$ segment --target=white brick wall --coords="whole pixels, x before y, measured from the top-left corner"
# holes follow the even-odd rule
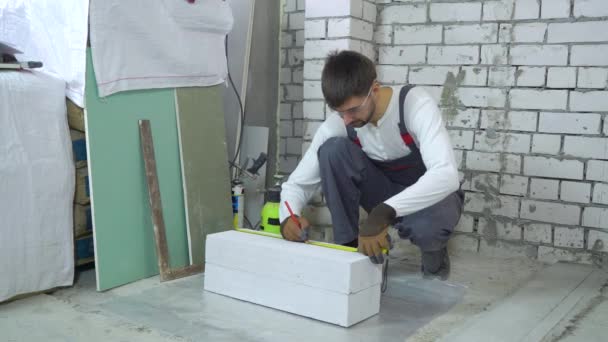
[[[378,63],[378,81],[391,85],[413,84],[423,86],[440,103],[453,145],[466,195],[465,211],[457,230],[459,234],[449,246],[497,256],[537,256],[544,261],[566,260],[589,263],[593,254],[606,251],[605,247],[593,249],[594,242],[603,239],[608,242],[608,229],[608,76],[608,0],[384,0],[378,1],[356,0],[287,0],[284,12],[281,41],[281,78],[282,100],[280,108],[281,146],[281,170],[288,172],[299,159],[298,144],[305,150],[325,116],[320,81],[323,59],[330,50],[346,48],[364,52]]]

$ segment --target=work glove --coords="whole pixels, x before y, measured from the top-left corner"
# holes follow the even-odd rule
[[[310,224],[306,218],[302,217],[298,217],[301,227],[290,217],[289,217],[281,223],[280,231],[283,238],[290,241],[299,242],[304,242],[308,240],[308,235]]]
[[[360,228],[358,240],[358,251],[370,257],[371,262],[375,264],[382,264],[384,261],[384,257],[382,249],[390,249],[392,246],[388,232],[388,226],[393,222],[396,217],[396,211],[390,206],[384,203],[381,203],[372,210],[365,221]]]

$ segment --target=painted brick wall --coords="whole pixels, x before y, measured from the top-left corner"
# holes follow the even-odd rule
[[[323,56],[331,49],[355,49],[374,57],[378,66],[379,80],[385,84],[414,84],[425,87],[440,103],[453,143],[466,193],[465,211],[452,244],[453,248],[477,251],[483,255],[505,256],[522,255],[547,261],[568,260],[588,263],[599,260],[608,250],[608,0],[512,0],[490,1],[472,0],[394,1],[341,0],[336,2],[307,0],[305,11],[304,89],[303,93],[304,149],[327,112],[318,89],[318,80]],[[326,208],[316,206],[313,219],[328,225],[329,215]],[[333,22],[340,16],[347,22]],[[373,52],[369,52],[368,43],[373,44]],[[374,35],[369,39],[370,24]]]

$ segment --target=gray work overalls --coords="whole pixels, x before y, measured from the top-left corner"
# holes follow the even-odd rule
[[[318,155],[323,192],[331,214],[334,233],[334,242],[338,244],[347,244],[358,238],[359,222],[359,205],[369,213],[375,206],[400,192],[415,183],[426,171],[419,149],[408,132],[404,122],[404,100],[412,86],[406,86],[401,89],[399,96],[399,128],[403,140],[412,153],[393,161],[378,161],[370,159],[363,151],[355,130],[351,127],[347,127],[348,137],[334,137],[327,140],[318,150]],[[459,219],[462,211],[464,196],[462,191],[458,190],[437,203],[412,214],[397,218],[394,224],[401,238],[410,240],[424,252],[441,250],[445,246]]]

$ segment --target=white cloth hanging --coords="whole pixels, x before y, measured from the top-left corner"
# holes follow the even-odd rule
[[[0,0],[0,41],[8,42],[24,53],[16,55],[17,59],[21,61],[41,61],[45,65],[40,69],[35,70],[50,74],[65,81],[66,85],[65,95],[79,106],[83,107],[85,79],[88,12],[89,0]]]
[[[227,64],[224,49],[225,35],[232,29],[233,19],[231,9],[226,2],[219,0],[198,0],[193,3],[183,0],[92,0],[90,6],[90,32],[93,63],[100,96],[105,96],[121,91],[141,89],[216,85],[225,81],[227,74]]]

